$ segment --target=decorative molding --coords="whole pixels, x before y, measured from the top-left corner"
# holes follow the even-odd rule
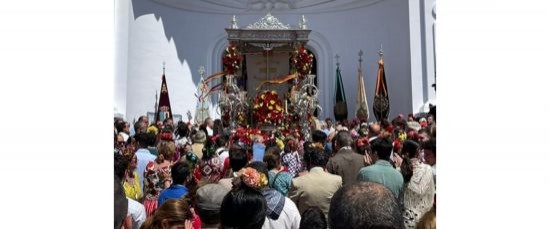
[[[279,19],[271,15],[271,13],[266,13],[268,14],[261,18],[256,22],[247,26],[246,29],[270,30],[284,30],[291,29],[290,25],[286,24],[286,25],[279,21]]]
[[[385,0],[195,0],[191,1],[175,0],[150,0],[166,6],[188,11],[204,13],[227,14],[256,14],[260,12],[266,12],[291,14],[320,13],[334,12],[350,10],[369,6]]]

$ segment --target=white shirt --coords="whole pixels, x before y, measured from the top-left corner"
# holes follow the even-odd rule
[[[216,152],[219,156],[222,167],[222,171],[224,171],[225,170],[224,165],[225,160],[229,157],[229,153],[227,149],[225,148],[219,148]]]
[[[207,132],[207,134],[209,137],[213,136],[213,129],[207,126],[206,128]]]
[[[132,199],[128,198],[127,197],[128,203],[128,216],[131,216],[132,220],[132,229],[139,229],[146,219],[146,213],[144,205]]]
[[[268,217],[266,219],[261,229],[271,229],[269,228],[277,229],[281,228],[292,229],[298,229],[300,225],[301,216],[295,204],[292,200],[285,196],[285,203],[282,211],[278,219],[274,220]]]
[[[124,132],[119,132],[120,135],[123,136],[124,142],[128,142],[127,141],[129,137],[130,136],[126,133]]]

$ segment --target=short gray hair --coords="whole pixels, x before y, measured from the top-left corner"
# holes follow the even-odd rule
[[[336,137],[337,144],[341,147],[347,146],[351,146],[353,142],[353,140],[350,133],[346,130],[341,130],[343,131],[339,131]]]

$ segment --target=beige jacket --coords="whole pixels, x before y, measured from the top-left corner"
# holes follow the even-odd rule
[[[326,217],[328,217],[328,213],[332,196],[342,185],[342,179],[339,175],[334,175],[324,171],[322,167],[313,167],[308,174],[293,179],[293,183],[289,193],[289,197],[296,205],[301,215],[308,208],[312,206],[317,206],[323,211]]]

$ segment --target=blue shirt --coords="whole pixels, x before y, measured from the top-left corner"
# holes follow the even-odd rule
[[[264,144],[260,143],[254,143],[252,147],[253,151],[253,160],[251,161],[263,161],[263,159],[265,152],[266,147]]]
[[[183,185],[177,184],[173,184],[168,188],[166,189],[161,192],[158,198],[158,207],[160,208],[161,205],[165,202],[170,199],[181,199],[186,193],[187,195],[188,189]]]
[[[135,154],[137,158],[137,172],[139,176],[139,178],[140,184],[143,189],[144,186],[144,173],[147,165],[150,161],[154,161],[156,158],[156,156],[150,153],[150,151],[144,148],[141,148],[137,150]]]

